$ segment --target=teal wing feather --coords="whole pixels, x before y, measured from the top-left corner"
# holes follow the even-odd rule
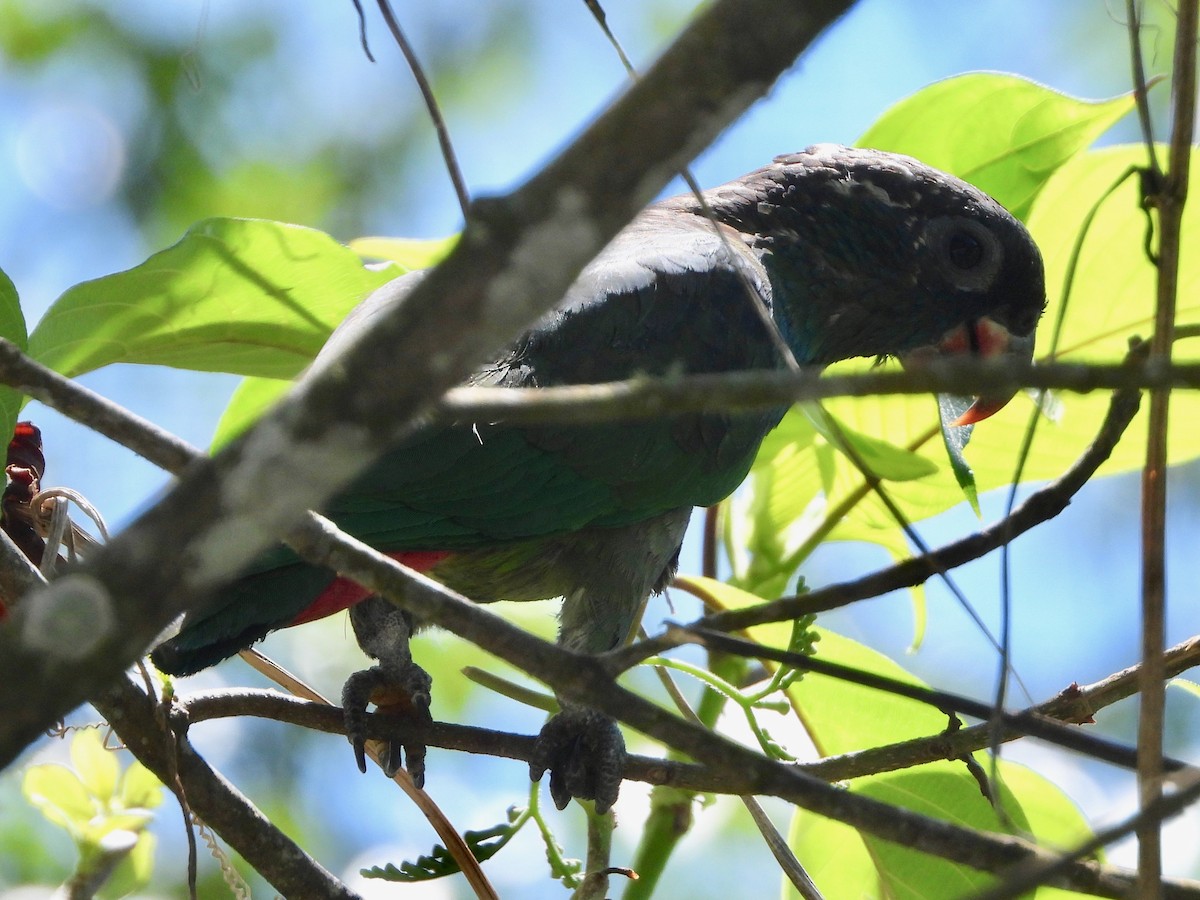
[[[424,430],[379,460],[323,510],[348,533],[385,552],[412,550],[465,550],[556,536],[591,527],[617,527],[643,521],[680,507],[712,504],[729,494],[743,478],[763,437],[783,414],[778,410],[746,415],[716,413],[586,425],[513,426],[502,423],[466,422]],[[585,270],[559,306],[470,380],[475,384],[531,388],[620,380],[643,374],[709,372],[778,366],[776,351],[745,289],[751,283],[769,305],[771,288],[758,262],[735,234],[727,245],[716,237],[709,222],[692,215],[652,208],[637,219]],[[178,674],[203,668],[295,620],[333,582],[334,574],[302,563],[282,545],[263,556],[226,593],[224,606],[202,619],[187,621],[179,634],[156,651],[155,662]],[[383,289],[367,300],[339,329],[322,354],[334,354],[388,304],[399,302],[418,278],[408,276],[398,290]]]
[[[327,513],[346,530],[382,550],[459,549],[641,521],[677,507],[712,504],[728,494],[742,479],[764,434],[777,423],[780,411],[746,415],[706,414],[587,425],[508,426],[502,423],[467,422],[422,433],[383,458],[329,505]],[[595,383],[637,376],[772,367],[780,362],[739,273],[707,221],[650,210],[582,274],[563,304],[472,379],[472,383],[524,387]],[[769,288],[742,244],[742,270],[769,302]]]

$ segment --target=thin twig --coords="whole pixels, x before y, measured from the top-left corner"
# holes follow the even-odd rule
[[[954,392],[962,394],[996,393],[1024,388],[1065,390],[1084,394],[1102,390],[1172,388],[1200,389],[1200,363],[1180,362],[1167,365],[1156,361],[1099,364],[1051,363],[1032,365],[1019,361],[946,359],[924,368],[901,371],[877,370],[845,375],[824,375],[767,370],[670,377],[642,377],[620,382],[530,389],[473,386],[450,388],[440,402],[436,421],[482,421],[510,424],[579,423],[656,418],[665,415],[715,411],[745,411],[839,397],[914,395]]]
[[[797,764],[795,768],[832,783],[944,760],[952,760],[988,746],[987,726],[982,724],[955,731]],[[268,719],[331,734],[345,734],[345,719],[340,709],[297,699],[272,690],[237,688],[183,694],[178,700],[192,725],[227,717],[246,716]],[[366,733],[373,739],[384,741],[418,741],[431,747],[526,762],[533,756],[534,736],[442,722],[422,724],[379,714],[366,716]],[[1012,727],[1005,730],[1005,741],[1028,736],[1021,728],[1021,722],[1048,719],[1077,724],[1088,722],[1097,712],[1136,693],[1139,667],[1135,665],[1086,686],[1071,686],[1044,703],[1013,714]],[[746,788],[746,781],[698,764],[632,754],[628,755],[622,779],[701,793],[736,794]],[[1200,664],[1200,637],[1194,637],[1166,651],[1164,662],[1169,678]]]
[[[391,777],[426,818],[457,864],[477,897],[483,900],[498,900],[498,895],[481,868],[479,863],[454,825],[429,794],[415,784],[410,774],[401,767]],[[241,659],[267,678],[294,695],[308,701],[332,707],[332,703],[312,687],[268,657],[251,648],[240,652]],[[373,739],[365,742],[364,750],[380,769],[384,768],[382,760],[388,753],[387,743]]]
[[[1010,516],[975,534],[943,546],[924,556],[909,559],[859,579],[818,589],[802,595],[709,616],[697,622],[700,626],[728,631],[774,622],[791,620],[803,615],[835,609],[860,600],[923,583],[940,568],[952,568],[981,557],[1061,512],[1107,458],[1139,409],[1141,396],[1135,391],[1123,391],[1114,394],[1107,414],[1095,440],[1062,476],[1027,497]],[[637,645],[629,649],[631,665],[641,650]]]
[[[1142,476],[1141,536],[1142,556],[1142,669],[1138,729],[1139,764],[1138,785],[1141,807],[1144,812],[1158,805],[1162,794],[1162,751],[1165,714],[1165,682],[1161,661],[1165,637],[1166,578],[1165,547],[1167,486],[1169,388],[1151,391],[1145,467]],[[1173,80],[1172,134],[1168,152],[1169,166],[1160,191],[1146,200],[1159,212],[1158,275],[1154,333],[1150,350],[1151,359],[1170,363],[1174,340],[1183,207],[1187,199],[1194,126],[1196,94],[1196,47],[1200,9],[1199,0],[1180,0],[1178,11]],[[1148,900],[1159,897],[1162,870],[1160,820],[1144,815],[1138,825],[1139,897]]]
[[[361,0],[352,0],[358,18],[360,43],[364,53],[369,61],[374,63],[375,59],[371,51],[368,43],[366,22],[364,10],[361,4]]]
[[[778,649],[709,629],[677,628],[681,640],[732,654],[777,662],[802,671],[823,675],[924,703],[946,713],[959,713],[986,720],[991,716],[997,717],[1005,728],[1012,728],[1021,733],[1117,766],[1133,769],[1137,766],[1136,750],[1031,712],[1010,713],[1003,711],[995,714],[993,705],[945,691],[928,688],[825,660],[820,657]],[[1166,762],[1173,773],[1188,768],[1187,763],[1171,759]]]
[[[1148,86],[1141,45],[1141,12],[1143,4],[1140,0],[1126,0],[1127,28],[1130,44],[1131,75],[1134,86],[1134,94],[1143,141],[1148,153],[1148,164],[1156,184],[1161,184],[1163,175],[1159,161],[1154,138],[1148,91]]]
[[[431,121],[435,129],[443,158],[464,218],[468,216],[470,197],[453,146],[445,120],[441,112],[431,85],[427,78],[416,54],[400,26],[387,0],[377,0],[378,6],[393,37],[402,53],[417,84]]]

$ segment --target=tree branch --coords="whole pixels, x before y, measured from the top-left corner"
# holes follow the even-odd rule
[[[388,597],[419,617],[447,629],[552,686],[560,696],[604,712],[702,763],[732,782],[739,782],[736,793],[773,795],[886,840],[986,871],[1000,871],[1020,862],[1058,863],[1057,856],[1021,839],[983,833],[919,815],[832,786],[789,766],[779,764],[704,728],[682,720],[617,684],[611,658],[578,654],[530,635],[494,614],[327,525],[318,529],[314,523],[293,533],[293,540],[310,560],[320,560],[378,594]],[[1133,882],[1133,875],[1088,861],[1074,861],[1049,884],[1114,897],[1126,896]],[[1166,895],[1200,897],[1200,886],[1181,882],[1169,887]]]
[[[1142,810],[1155,806],[1162,794],[1165,681],[1161,668],[1166,626],[1166,529],[1169,387],[1151,391],[1145,463],[1141,480],[1142,644],[1141,703],[1139,707],[1138,730],[1139,763],[1138,788]],[[1200,9],[1198,0],[1183,0],[1178,4],[1173,77],[1172,131],[1168,154],[1168,170],[1144,202],[1157,209],[1160,240],[1157,262],[1155,329],[1151,343],[1151,359],[1170,364],[1173,349],[1179,277],[1183,207],[1187,200],[1196,104],[1196,47]],[[1139,897],[1148,900],[1159,896],[1161,873],[1161,829],[1158,821],[1147,818],[1138,827]]]
[[[356,895],[267,819],[238,789],[212,768],[193,749],[184,734],[166,731],[158,718],[156,703],[127,678],[123,677],[91,701],[132,753],[165,784],[172,785],[177,774],[192,812],[213,828],[284,897],[297,898],[358,900]]]
[[[971,536],[945,545],[929,554],[907,560],[854,581],[836,584],[800,595],[741,609],[716,613],[697,621],[697,626],[722,631],[731,631],[833,609],[861,600],[922,583],[932,576],[983,556],[1035,526],[1059,514],[1108,457],[1139,409],[1141,396],[1135,391],[1121,391],[1113,395],[1108,411],[1097,437],[1066,473],[1025,499],[1010,516]],[[633,654],[641,650],[635,645],[625,652]]]
[[[600,384],[519,389],[471,386],[450,389],[438,405],[434,421],[502,421],[508,424],[580,423],[647,418],[713,410],[744,411],[833,398],[947,393],[977,395],[1031,389],[1060,389],[1080,393],[1111,389],[1132,390],[1168,387],[1200,388],[1200,363],[1179,363],[1169,366],[1135,360],[1114,364],[1051,363],[1035,365],[1020,361],[945,358],[921,368],[904,371],[875,370],[853,374],[820,376],[819,372],[752,371],[670,377],[650,377]]]
[[[27,599],[0,627],[0,766],[8,763],[50,723],[120,676],[174,617],[186,609],[204,609],[220,586],[409,431],[435,398],[464,378],[489,353],[526,327],[559,299],[576,274],[670,177],[763,93],[804,47],[852,3],[821,0],[783,9],[773,0],[719,0],[701,12],[649,72],[542,172],[504,199],[476,202],[456,249],[407,299],[339,360],[295,392],[246,435],[213,459],[194,462],[171,492],[84,565]],[[63,612],[83,608],[95,614],[91,631],[69,630]]]
[[[953,760],[989,746],[988,725],[981,724],[959,730],[796,764],[798,769],[826,781],[836,782],[943,760]],[[249,716],[268,719],[331,734],[345,735],[344,715],[339,708],[299,699],[274,690],[228,689],[185,694],[177,700],[192,724],[228,717]],[[441,722],[421,723],[381,714],[368,714],[366,721],[366,737],[384,742],[419,742],[431,747],[529,762],[536,738],[497,730]],[[1090,685],[1069,687],[1044,703],[1011,715],[1002,739],[1007,741],[1037,734],[1021,728],[1021,724],[1039,719],[1078,724],[1088,722],[1097,711],[1136,693],[1139,667],[1135,665]],[[735,774],[734,781],[701,765],[630,754],[623,773],[623,779],[705,793],[736,794],[746,786],[746,778]],[[1164,657],[1167,677],[1173,677],[1200,663],[1200,635],[1169,649]],[[1121,759],[1116,764],[1131,766],[1133,760]],[[1087,754],[1087,745],[1074,748]]]

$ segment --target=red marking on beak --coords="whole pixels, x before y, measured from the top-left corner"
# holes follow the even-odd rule
[[[1034,336],[1018,337],[990,318],[982,317],[952,329],[936,344],[918,348],[903,357],[901,363],[919,365],[939,356],[970,354],[986,359],[1006,355],[1027,360],[1032,359]],[[973,425],[997,413],[1015,396],[1015,391],[999,394],[978,396],[967,410],[951,424],[958,426]]]

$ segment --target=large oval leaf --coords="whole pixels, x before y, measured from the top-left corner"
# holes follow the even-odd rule
[[[23,350],[27,349],[26,325],[16,289],[6,273],[0,270],[0,336],[11,341]],[[11,434],[24,400],[23,394],[5,385],[0,387],[0,433],[6,443]]]
[[[1056,169],[1092,144],[1101,134],[1135,107],[1132,94],[1095,102],[1078,99],[1017,76],[997,73],[969,73],[937,82],[896,103],[859,139],[859,145],[909,154],[967,180],[991,194],[1019,217],[1025,218],[1036,195]]]
[[[826,897],[886,896],[911,898],[956,897],[969,895],[992,882],[989,875],[862,834],[851,827],[799,809],[794,813],[789,843]],[[831,756],[938,734],[948,727],[947,716],[929,704],[811,672],[787,688],[787,698],[820,756]],[[967,827],[1003,833],[1012,831],[981,793],[977,781],[961,761],[945,761],[853,780],[849,789],[891,804]],[[1060,789],[1023,766],[1000,762],[1000,790],[1008,820],[1024,834],[1032,834],[1042,845],[1057,849],[1073,846],[1087,838],[1090,830],[1078,809]],[[923,683],[891,659],[851,639],[823,628],[812,628],[819,636],[815,650],[820,659],[917,686]],[[724,608],[735,609],[762,602],[759,598],[738,588],[703,578],[686,579]],[[783,622],[749,628],[752,639],[774,647],[786,647],[792,624]],[[1059,892],[1039,891],[1037,897],[1049,898]],[[783,895],[795,896],[787,883]],[[986,756],[976,754],[986,768]]]
[[[34,358],[70,377],[116,362],[158,364],[190,369],[290,379],[311,360],[338,322],[369,292],[402,272],[398,267],[367,268],[353,251],[318,230],[262,220],[208,219],[193,226],[179,242],[132,269],[71,287],[53,304],[30,337],[29,348]]]
[[[293,383],[289,380],[247,376],[236,388],[219,420],[210,444],[210,452],[216,452],[254,424],[270,407],[286,393]]]
[[[819,887],[829,897],[882,896],[904,900],[939,900],[970,896],[995,883],[994,876],[861,833],[845,825],[801,810],[794,815],[788,841]],[[1013,831],[980,792],[978,784],[961,762],[942,762],[857,780],[850,790],[884,802],[968,828],[1003,833]],[[1021,765],[1004,762],[1000,766],[1001,794],[1009,821],[1025,834],[1032,833],[1041,845],[1057,850],[1073,847],[1090,836],[1083,815],[1052,783]],[[1075,895],[1051,888],[1041,888],[1029,895],[1044,900]],[[797,896],[786,883],[784,896]]]
[[[1119,362],[1133,336],[1149,337],[1152,330],[1156,271],[1143,252],[1147,223],[1138,193],[1137,178],[1129,178],[1104,200],[1083,244],[1057,357],[1063,361]],[[1101,201],[1122,175],[1144,162],[1144,147],[1132,146],[1090,152],[1065,163],[1049,180],[1030,211],[1029,226],[1045,257],[1049,306],[1038,333],[1038,358],[1046,358],[1059,311],[1071,252],[1089,209]],[[944,511],[962,500],[962,493],[945,459],[933,397],[873,397],[830,401],[825,407],[848,427],[863,434],[880,435],[908,451],[925,455],[940,468],[919,479],[888,482],[885,488],[913,522]],[[778,476],[774,469],[786,462],[795,495],[820,498],[828,521],[804,521],[803,527],[826,538],[875,542],[895,554],[908,553],[893,518],[848,460],[840,455],[817,455],[828,448],[813,442],[796,452],[813,455],[808,465],[793,456],[759,456],[751,475],[768,487]],[[1023,480],[1050,480],[1065,471],[1094,439],[1109,405],[1109,393],[1080,394],[1059,394],[1055,420],[1040,418]],[[981,492],[1011,483],[1016,469],[1015,449],[1035,410],[1027,395],[1019,395],[1005,410],[975,428],[966,453]],[[1178,313],[1180,324],[1200,322],[1200,204],[1185,207]],[[1170,459],[1174,464],[1195,458],[1200,451],[1200,398],[1192,391],[1173,394],[1169,441]],[[1110,474],[1139,467],[1145,458],[1144,410],[1100,472]],[[792,556],[773,555],[768,561],[774,580],[785,580],[805,558],[810,545],[800,545]],[[1176,346],[1177,360],[1200,358],[1200,342],[1185,339]],[[871,363],[856,361],[834,367],[837,372],[864,371]],[[771,521],[776,530],[795,529],[793,522],[782,518]]]

